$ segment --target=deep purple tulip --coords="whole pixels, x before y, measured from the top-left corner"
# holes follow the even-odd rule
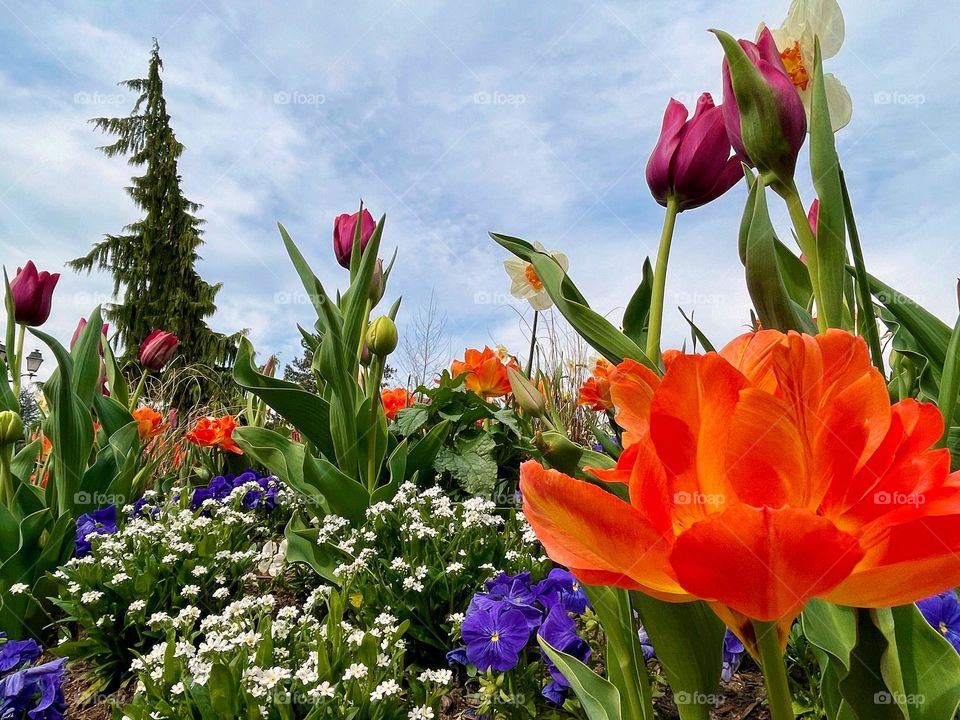
[[[17,274],[10,283],[10,289],[13,301],[15,319],[17,323],[34,327],[42,325],[48,318],[51,310],[53,293],[60,276],[59,273],[38,272],[34,262],[29,260],[23,268],[18,268]]]
[[[376,227],[376,222],[368,210],[364,209],[353,214],[341,214],[335,219],[333,234],[334,250],[338,263],[345,268],[349,268],[358,218],[360,218],[360,245],[361,253],[365,248]]]
[[[693,116],[688,120],[688,110],[682,103],[671,98],[664,115],[660,136],[646,166],[646,178],[651,192],[659,204],[666,206],[669,197],[675,196],[679,202],[678,207],[680,211],[701,206],[721,196],[743,177],[739,160],[731,154],[731,147],[724,121],[723,109],[715,106],[710,93],[703,93],[698,100]]]
[[[792,177],[796,166],[797,156],[806,136],[807,126],[806,113],[800,95],[786,71],[779,51],[769,29],[764,27],[755,43],[745,40],[738,41],[749,59],[758,70],[776,97],[780,132],[788,147],[786,156],[772,150],[767,158],[767,148],[754,148],[755,157],[751,157],[744,146],[741,131],[740,109],[736,99],[727,60],[723,60],[723,116],[729,140],[738,156],[745,162],[761,169],[769,169],[783,176]]]
[[[179,344],[178,336],[160,329],[152,331],[141,344],[139,358],[141,364],[146,370],[160,371],[170,360]]]

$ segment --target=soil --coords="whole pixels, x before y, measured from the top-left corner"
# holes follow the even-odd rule
[[[83,676],[90,667],[82,663],[68,666],[63,688],[67,707],[65,718],[72,720],[112,720],[114,704],[123,705],[131,700],[134,690],[132,683],[127,687],[105,696],[96,696],[83,703],[79,702],[87,690],[87,683]]]

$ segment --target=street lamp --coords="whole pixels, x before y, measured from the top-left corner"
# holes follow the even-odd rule
[[[27,375],[31,378],[36,374],[43,362],[43,355],[35,348],[31,353],[27,355],[26,359]]]

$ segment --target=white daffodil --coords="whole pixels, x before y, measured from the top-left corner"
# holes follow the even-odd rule
[[[793,0],[785,20],[780,27],[771,31],[787,72],[802,99],[809,122],[815,54],[815,39],[819,38],[822,56],[824,60],[835,56],[841,48],[845,33],[844,19],[837,0]],[[834,133],[849,124],[852,113],[852,100],[847,90],[833,74],[825,74],[824,79],[828,105]]]
[[[545,289],[532,264],[518,259],[504,260],[504,267],[512,282],[511,287],[511,293],[515,298],[527,300],[535,311],[543,311],[550,308],[554,303]],[[549,252],[548,254],[555,259],[562,269],[566,272],[569,265],[567,257],[562,252]],[[547,252],[539,242],[534,242],[534,248],[541,252]]]

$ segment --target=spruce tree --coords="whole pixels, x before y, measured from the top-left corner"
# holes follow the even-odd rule
[[[239,336],[226,336],[210,329],[204,320],[215,312],[215,298],[221,285],[205,283],[195,268],[202,239],[202,220],[195,215],[201,206],[187,199],[181,189],[178,162],[184,148],[173,133],[163,94],[162,67],[158,44],[154,39],[147,77],[119,83],[138,96],[130,115],[118,118],[95,118],[90,121],[99,131],[117,137],[114,143],[98,148],[109,157],[128,156],[128,164],[145,170],[142,175],[133,177],[127,192],[146,216],[124,228],[122,234],[105,236],[87,255],[68,263],[75,270],[90,272],[94,267],[111,272],[118,301],[104,311],[118,337],[124,360],[135,360],[140,342],[153,330],[159,328],[176,334],[180,340],[178,357],[188,365],[203,365],[215,368],[231,361]]]

